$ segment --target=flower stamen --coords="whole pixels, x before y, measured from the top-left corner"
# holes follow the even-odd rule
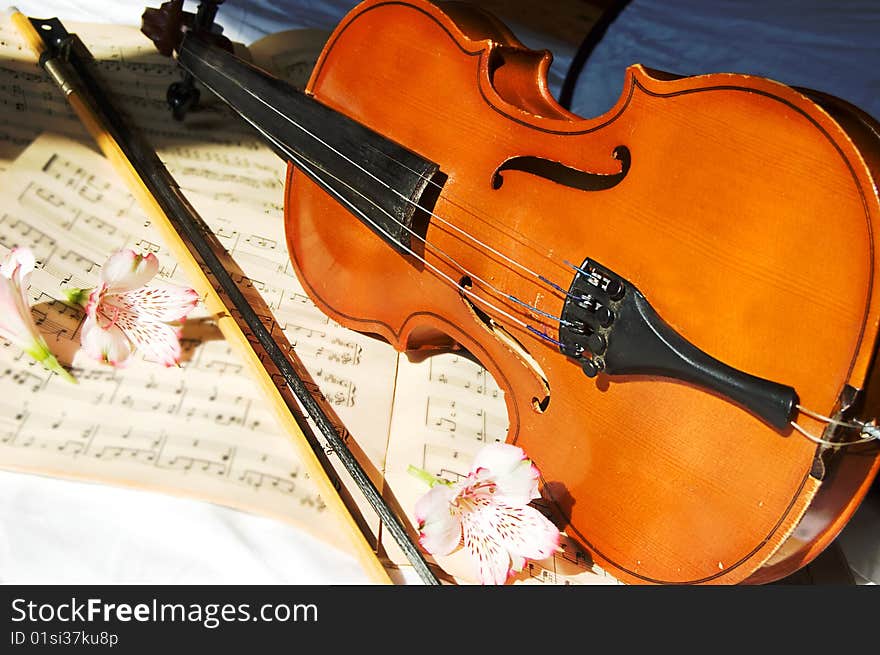
[[[106,309],[102,309],[99,313],[107,322],[106,324],[100,327],[105,330],[108,330],[115,326],[120,314],[120,308],[111,306],[112,311],[113,309],[113,314],[112,318],[107,316]]]

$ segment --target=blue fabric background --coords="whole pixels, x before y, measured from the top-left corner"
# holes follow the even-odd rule
[[[571,107],[575,113],[589,117],[604,113],[614,104],[621,92],[625,67],[639,62],[647,67],[684,75],[720,72],[744,73],[766,77],[794,86],[803,86],[841,97],[880,119],[880,0],[632,0],[622,11],[591,54],[577,79]]]

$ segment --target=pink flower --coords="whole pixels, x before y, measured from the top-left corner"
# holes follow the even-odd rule
[[[86,307],[86,317],[81,334],[81,343],[85,352],[91,357],[115,366],[123,365],[137,348],[149,358],[168,366],[179,364],[181,355],[180,328],[167,323],[182,320],[197,304],[198,296],[193,289],[174,287],[149,288],[145,286],[158,272],[158,260],[152,253],[145,256],[140,255],[131,250],[121,250],[111,256],[102,268],[98,285],[89,295]]]
[[[14,248],[0,267],[0,335],[41,363],[47,368],[72,382],[76,382],[75,378],[60,364],[51,352],[45,340],[39,331],[33,319],[27,294],[30,275],[35,267],[35,257],[28,248]]]
[[[451,484],[440,481],[416,503],[415,512],[420,531],[420,543],[427,552],[437,555],[449,555],[462,544],[477,566],[481,584],[504,584],[513,571],[521,571],[527,559],[538,560],[548,557],[559,548],[559,532],[552,522],[527,503],[541,496],[538,491],[539,472],[520,448],[507,444],[495,443],[483,447],[476,455],[471,472],[464,480]]]

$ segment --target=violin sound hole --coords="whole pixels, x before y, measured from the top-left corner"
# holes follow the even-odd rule
[[[528,366],[540,382],[544,392],[541,396],[532,398],[532,408],[538,413],[544,413],[550,405],[550,390],[546,375],[538,363],[528,352],[520,341],[491,318],[487,313],[480,309],[463,290],[471,291],[473,287],[471,278],[464,275],[458,283],[462,290],[461,297],[473,314],[494,337],[499,339],[523,362]]]
[[[518,171],[544,178],[561,185],[584,191],[600,191],[610,189],[622,182],[629,170],[631,162],[631,155],[629,149],[625,146],[618,146],[613,152],[612,156],[621,162],[621,171],[613,174],[605,174],[583,171],[558,162],[534,156],[518,156],[507,160],[494,172],[491,182],[493,189],[499,189],[503,183],[503,171]]]
[[[549,395],[541,399],[534,397],[532,400],[532,405],[534,410],[539,413],[544,413],[548,407],[550,398]]]

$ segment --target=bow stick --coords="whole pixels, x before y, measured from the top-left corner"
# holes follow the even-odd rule
[[[302,462],[349,541],[353,551],[373,580],[387,585],[392,582],[333,480],[336,475],[306,417],[310,417],[425,584],[440,584],[393,510],[388,505],[338,432],[335,425],[298,372],[307,370],[291,347],[285,354],[231,277],[229,257],[182,192],[156,154],[135,127],[123,121],[87,64],[93,57],[75,34],[69,34],[58,19],[32,19],[13,9],[11,19],[38,57],[39,62],[61,89],[72,108],[158,228],[164,240],[213,315],[227,342],[237,350],[267,397],[283,429],[290,435]],[[280,373],[284,383],[302,407],[287,394],[282,393],[239,322],[234,318],[233,309]],[[225,254],[225,265],[218,252]],[[232,305],[224,301],[221,291]],[[216,282],[212,283],[205,268]]]

